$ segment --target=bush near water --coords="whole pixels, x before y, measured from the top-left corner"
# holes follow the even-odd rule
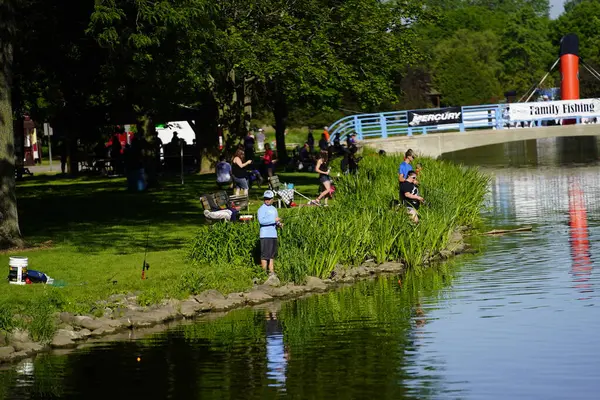
[[[397,170],[403,158],[399,156],[383,156],[367,153],[360,164],[360,172],[355,175],[343,175],[335,180],[335,200],[331,207],[301,207],[279,211],[285,225],[280,232],[279,256],[276,262],[276,271],[283,281],[301,283],[307,275],[327,278],[338,265],[355,266],[372,259],[379,263],[390,261],[401,261],[410,267],[417,267],[445,247],[453,230],[460,226],[471,226],[480,221],[480,211],[488,186],[488,177],[476,169],[426,158],[418,159],[424,170],[419,174],[420,191],[427,203],[419,209],[420,223],[414,224],[410,221],[405,207],[392,207],[393,200],[399,200]],[[226,266],[237,271],[255,271],[258,260],[258,221],[244,224],[219,223],[200,229],[189,249],[188,258],[197,266],[206,266],[223,271]],[[239,277],[247,279],[251,276],[246,273]],[[202,274],[199,269],[194,274]]]

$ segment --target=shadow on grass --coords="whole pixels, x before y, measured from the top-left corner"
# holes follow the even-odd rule
[[[184,186],[177,176],[165,177],[161,180],[159,188],[140,193],[128,192],[124,178],[104,178],[87,176],[71,178],[60,175],[43,175],[30,177],[18,184],[17,193],[21,231],[26,241],[34,244],[52,240],[55,245],[69,245],[82,252],[94,252],[107,251],[117,254],[127,254],[143,251],[149,231],[148,250],[154,252],[176,249],[187,245],[199,227],[206,224],[198,198],[201,194],[217,191],[214,174],[186,176]],[[280,173],[282,181],[294,183],[298,191],[309,197],[314,197],[318,189],[317,176],[313,173]],[[252,211],[256,211],[267,185],[263,184],[261,188],[255,188],[250,191],[250,198],[253,203]]]
[[[210,175],[186,177],[185,186],[172,179],[164,180],[160,188],[142,193],[126,192],[124,179],[77,178],[73,180],[59,176],[43,176],[36,180],[31,180],[18,187],[18,203],[22,233],[29,242],[41,242],[46,240],[74,246],[80,250],[93,252],[110,249],[121,254],[139,251],[145,247],[148,228],[150,233],[149,251],[167,250],[184,246],[197,227],[205,223],[198,197],[202,192],[214,190],[214,177]]]

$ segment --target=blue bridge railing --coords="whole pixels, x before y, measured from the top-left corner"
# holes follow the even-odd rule
[[[332,142],[338,133],[341,140],[351,133],[355,132],[359,140],[377,138],[385,138],[399,136],[424,135],[444,131],[458,131],[463,132],[476,129],[503,129],[525,124],[527,126],[541,126],[546,124],[542,121],[556,120],[555,116],[532,120],[509,120],[507,113],[511,104],[491,104],[485,105],[455,107],[462,112],[461,122],[422,126],[410,126],[409,121],[409,112],[417,113],[421,112],[428,113],[442,112],[448,109],[428,109],[408,111],[399,111],[353,115],[345,117],[335,122],[329,127],[330,137]],[[573,121],[578,124],[582,122],[583,116],[572,116]],[[600,108],[598,114],[591,116],[600,118]],[[584,117],[590,117],[589,111]]]

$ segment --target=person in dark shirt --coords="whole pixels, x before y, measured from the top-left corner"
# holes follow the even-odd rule
[[[411,170],[407,173],[407,177],[400,185],[400,198],[402,202],[407,208],[409,214],[415,223],[419,222],[418,221],[418,213],[417,211],[421,203],[425,202],[424,201],[423,197],[419,196],[418,188],[416,185],[416,172]]]
[[[255,139],[251,132],[248,132],[247,136],[244,139],[244,148],[245,156],[246,160],[253,160],[254,158],[254,153]]]
[[[322,134],[322,136],[319,142],[319,147],[321,151],[327,151],[329,146],[328,142],[325,136],[325,134]]]
[[[307,139],[307,143],[309,147],[309,150],[311,154],[314,152],[314,146],[315,142],[314,137],[312,131],[309,131]]]

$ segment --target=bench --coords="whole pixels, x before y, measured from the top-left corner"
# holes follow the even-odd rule
[[[205,194],[200,197],[200,201],[203,207],[206,220],[211,223],[223,219],[227,220],[224,215],[223,218],[210,218],[207,216],[207,212],[213,212],[233,208],[237,208],[241,209],[245,208],[249,211],[249,200],[248,195],[230,196],[224,191],[218,191],[220,192]]]

